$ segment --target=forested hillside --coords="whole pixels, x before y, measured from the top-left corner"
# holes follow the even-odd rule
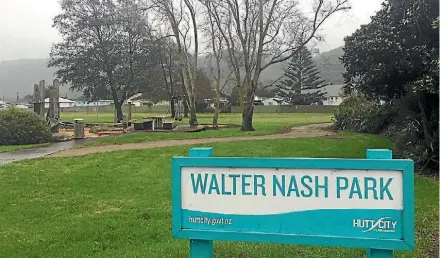
[[[51,83],[54,77],[55,68],[47,68],[48,59],[31,59],[27,60],[23,60],[5,61],[0,62],[0,94],[5,96],[5,100],[15,100],[18,91],[20,98],[33,93],[33,84],[37,83],[42,79],[46,80],[46,85]],[[321,73],[321,77],[326,81],[336,84],[342,84],[342,79],[343,65],[339,62],[339,58],[343,53],[342,46],[330,51],[319,54],[313,58]],[[268,67],[261,76],[261,80],[264,84],[268,84],[282,75],[285,64],[279,64]],[[200,67],[209,75],[211,68],[215,64],[207,57],[200,57]],[[64,85],[60,89],[62,97],[66,95],[70,98],[76,98],[80,96],[80,93],[69,91],[68,86]],[[222,81],[224,82],[228,76],[229,72],[228,68],[229,66],[225,60],[222,64]],[[226,92],[231,92],[233,84],[229,84],[225,89]]]

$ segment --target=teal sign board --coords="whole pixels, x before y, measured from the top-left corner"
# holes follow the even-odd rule
[[[212,257],[212,240],[244,241],[366,248],[370,257],[392,257],[392,250],[410,250],[414,248],[414,165],[412,160],[393,160],[391,150],[367,150],[367,159],[321,159],[299,158],[232,158],[214,157],[212,148],[190,149],[190,157],[173,157],[172,164],[173,237],[191,239],[190,257]]]

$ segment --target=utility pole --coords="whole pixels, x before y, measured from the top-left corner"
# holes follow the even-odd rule
[[[16,99],[18,102],[19,98],[19,92],[17,92],[17,96]]]

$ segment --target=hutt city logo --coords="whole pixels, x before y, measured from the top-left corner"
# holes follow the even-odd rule
[[[367,232],[371,231],[380,232],[395,232],[396,230],[397,221],[393,221],[390,217],[383,217],[377,220],[361,219],[353,219],[353,227],[355,228],[359,228],[363,230],[362,232]]]
[[[172,233],[174,238],[190,239],[190,258],[213,258],[213,240],[262,242],[325,246],[335,246],[367,249],[367,258],[391,258],[394,250],[414,250],[414,164],[412,160],[392,159],[392,153],[388,150],[367,150],[367,159],[322,159],[300,158],[263,158],[213,157],[213,148],[192,148],[189,157],[172,157]]]

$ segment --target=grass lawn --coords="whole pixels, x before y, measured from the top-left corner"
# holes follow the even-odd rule
[[[0,257],[157,257],[188,258],[189,241],[172,239],[171,234],[171,193],[170,189],[171,165],[170,158],[175,155],[188,155],[189,145],[180,147],[95,154],[81,157],[29,160],[0,167]],[[270,141],[251,141],[211,144],[216,156],[305,157],[343,157],[352,158],[365,157],[366,148],[392,148],[391,142],[377,136],[352,134],[348,139],[287,139]],[[216,258],[242,257],[247,258],[256,257],[344,257],[348,258],[365,257],[365,249],[322,248],[306,246],[229,242],[216,241],[214,248]],[[438,180],[417,176],[415,181],[416,193],[416,227],[417,235],[416,252],[397,252],[395,257],[420,257],[432,247],[431,238],[438,228]]]
[[[49,144],[50,143],[46,143],[44,144],[39,144],[21,145],[0,145],[0,152],[7,152],[19,150],[23,149],[27,149],[41,147],[48,146]]]
[[[217,130],[208,130],[196,133],[182,133],[178,132],[168,133],[154,133],[142,132],[126,134],[121,136],[103,138],[78,146],[78,148],[101,145],[106,145],[128,143],[135,143],[160,140],[183,139],[208,138],[219,137],[245,136],[250,135],[263,135],[279,133],[284,129],[289,127],[309,124],[327,122],[331,122],[332,114],[306,114],[302,113],[292,114],[283,114],[279,113],[267,114],[255,113],[253,118],[255,131],[251,132],[241,132],[239,128],[225,128]],[[219,123],[228,124],[241,124],[241,114],[220,114]],[[212,114],[199,114],[199,123],[212,123]],[[188,124],[186,120],[179,124]]]

